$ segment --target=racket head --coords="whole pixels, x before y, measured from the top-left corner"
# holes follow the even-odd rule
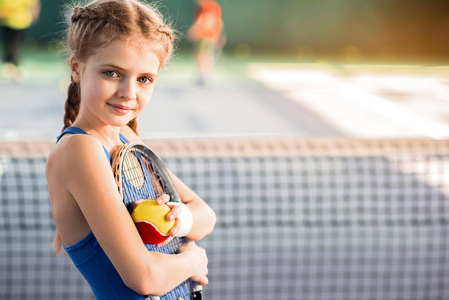
[[[148,199],[155,199],[159,197],[164,193],[170,195],[170,201],[180,202],[181,198],[175,187],[173,182],[164,164],[156,154],[148,146],[138,143],[127,143],[120,148],[114,158],[113,163],[113,168],[114,176],[121,198],[129,210],[130,204],[137,200]]]

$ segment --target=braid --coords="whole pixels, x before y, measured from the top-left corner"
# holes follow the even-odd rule
[[[174,35],[172,30],[166,25],[160,25],[157,29],[158,32],[162,34],[165,34],[169,39],[172,43],[174,40]]]
[[[135,133],[137,136],[138,134],[137,126],[138,124],[137,118],[135,118],[133,119],[132,120],[128,122],[127,126],[131,128]]]
[[[80,92],[78,83],[74,82],[73,77],[71,79],[71,83],[68,88],[68,96],[66,100],[65,106],[64,125],[62,131],[73,124],[78,114],[80,105]],[[62,250],[62,240],[57,229],[56,229],[52,245],[53,250],[59,255]]]
[[[62,246],[62,240],[58,231],[57,229],[55,232],[54,238],[52,242],[52,247],[55,252],[59,255],[61,252],[63,247]]]
[[[71,79],[71,83],[68,88],[68,94],[67,99],[65,103],[65,107],[64,124],[63,130],[66,128],[71,126],[75,120],[79,112],[80,104],[80,93],[79,84],[74,81],[72,77]]]
[[[114,16],[108,13],[101,11],[92,9],[89,7],[75,7],[71,19],[72,23],[74,23],[80,19],[99,20],[99,19],[110,20],[115,20]]]

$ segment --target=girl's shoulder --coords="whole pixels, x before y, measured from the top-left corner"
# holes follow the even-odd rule
[[[77,134],[66,134],[54,146],[49,154],[47,161],[47,172],[52,171],[57,174],[61,171],[66,172],[69,170],[73,172],[80,168],[83,165],[91,163],[98,163],[99,157],[107,163],[102,145],[97,139],[89,135]]]
[[[95,138],[89,135],[81,134],[66,134],[55,144],[50,153],[49,158],[54,157],[75,159],[78,154],[82,154],[87,151],[95,151],[95,149],[101,150],[102,146],[100,142]]]

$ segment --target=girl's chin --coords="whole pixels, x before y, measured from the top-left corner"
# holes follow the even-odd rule
[[[104,123],[106,123],[111,126],[116,127],[122,127],[128,124],[133,118],[129,118],[129,117],[127,118],[116,118],[108,120]]]

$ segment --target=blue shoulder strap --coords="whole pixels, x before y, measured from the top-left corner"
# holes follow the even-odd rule
[[[120,139],[124,144],[129,143],[129,140],[120,133],[120,135],[119,133]]]
[[[89,135],[88,133],[81,129],[77,127],[71,126],[72,127],[67,127],[57,138],[56,144],[59,141],[62,136],[68,133],[73,134],[82,134]],[[103,146],[103,148],[108,159],[111,164],[112,164],[112,158],[108,150]],[[129,142],[129,140],[120,133],[120,140],[125,144]]]
[[[83,130],[77,127],[71,126],[72,127],[67,127],[57,138],[56,144],[57,143],[58,143],[61,137],[66,134],[68,133],[73,134],[81,134],[90,135]]]

